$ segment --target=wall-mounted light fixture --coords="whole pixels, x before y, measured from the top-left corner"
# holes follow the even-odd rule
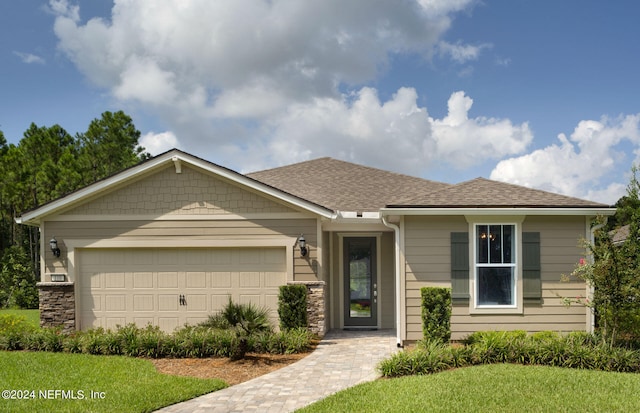
[[[60,255],[60,250],[57,243],[57,241],[54,236],[49,242],[50,248],[55,257],[59,257]]]
[[[302,257],[305,257],[307,255],[308,251],[308,249],[306,245],[306,241],[304,237],[305,236],[301,234],[297,241],[298,244],[300,248],[300,253]]]

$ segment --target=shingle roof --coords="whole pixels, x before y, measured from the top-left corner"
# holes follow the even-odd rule
[[[481,178],[477,178],[472,180],[460,183],[426,195],[409,197],[399,202],[387,205],[393,207],[467,207],[488,208],[495,207],[500,208],[513,207],[542,208],[546,207],[561,208],[597,208],[608,207],[607,205],[549,192]]]
[[[411,197],[423,197],[432,192],[446,188],[452,185],[382,170],[326,157],[281,167],[245,174],[251,178],[296,196],[333,210],[365,212],[376,211],[386,206]]]

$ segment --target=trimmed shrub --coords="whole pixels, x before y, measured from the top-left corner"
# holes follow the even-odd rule
[[[198,326],[217,329],[225,330],[231,328],[231,326],[225,317],[220,313],[209,315],[207,320],[198,324]]]
[[[388,359],[384,360],[378,364],[378,370],[383,376],[390,377],[396,377],[408,375],[417,375],[432,374],[452,368],[460,357],[454,357],[454,349],[448,345],[436,340],[427,340],[422,342],[414,349],[410,351],[403,351],[395,353]]]
[[[451,288],[429,287],[423,287],[421,290],[421,295],[423,334],[424,339],[428,341],[433,340],[443,343],[448,343],[451,336],[450,322],[451,314]]]
[[[431,340],[419,341],[414,349],[398,353],[380,363],[378,369],[383,376],[392,377],[405,375],[430,374],[446,369],[470,365],[501,363],[517,363],[525,365],[535,365],[619,372],[640,372],[640,351],[605,345],[596,336],[582,332],[571,333],[565,336],[552,332],[542,332],[529,335],[523,331],[485,331],[471,334],[464,341],[464,345],[450,346]]]
[[[97,328],[83,332],[79,331],[68,334],[62,333],[60,329],[37,328],[18,320],[4,321],[0,336],[0,350],[23,350],[94,354],[99,355],[123,355],[133,357],[148,357],[152,358],[173,357],[179,358],[192,357],[198,358],[213,357],[239,357],[241,352],[249,352],[279,354],[290,354],[308,351],[312,346],[315,336],[306,329],[295,329],[275,333],[270,329],[260,329],[264,324],[255,312],[239,311],[253,321],[243,324],[248,328],[257,328],[249,335],[240,327],[224,329],[187,325],[169,334],[162,331],[156,326],[148,325],[142,329],[134,324],[118,326],[116,330]]]
[[[290,329],[307,328],[308,324],[307,313],[307,287],[302,284],[294,284],[292,285],[284,285],[279,287],[278,313],[280,321],[280,328],[285,331]]]
[[[305,328],[297,328],[275,333],[263,334],[255,336],[251,347],[252,351],[259,353],[280,354],[292,354],[305,352],[310,349],[315,336]]]

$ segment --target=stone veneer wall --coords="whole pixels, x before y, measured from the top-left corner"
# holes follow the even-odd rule
[[[57,327],[62,326],[64,332],[70,332],[75,331],[75,301],[74,286],[73,282],[41,282],[37,284],[39,294],[40,327]]]
[[[289,284],[299,284],[306,285],[307,289],[307,315],[309,330],[313,333],[322,337],[326,332],[325,301],[325,281],[296,281]]]

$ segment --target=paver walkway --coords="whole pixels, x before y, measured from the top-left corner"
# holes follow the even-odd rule
[[[362,382],[374,380],[378,377],[375,367],[379,361],[397,351],[395,332],[391,330],[365,331],[345,331],[333,330],[326,334],[313,353],[293,364],[243,383],[184,402],[163,408],[158,412],[171,413],[224,412],[245,412],[249,411],[272,412],[291,412],[337,392]]]

